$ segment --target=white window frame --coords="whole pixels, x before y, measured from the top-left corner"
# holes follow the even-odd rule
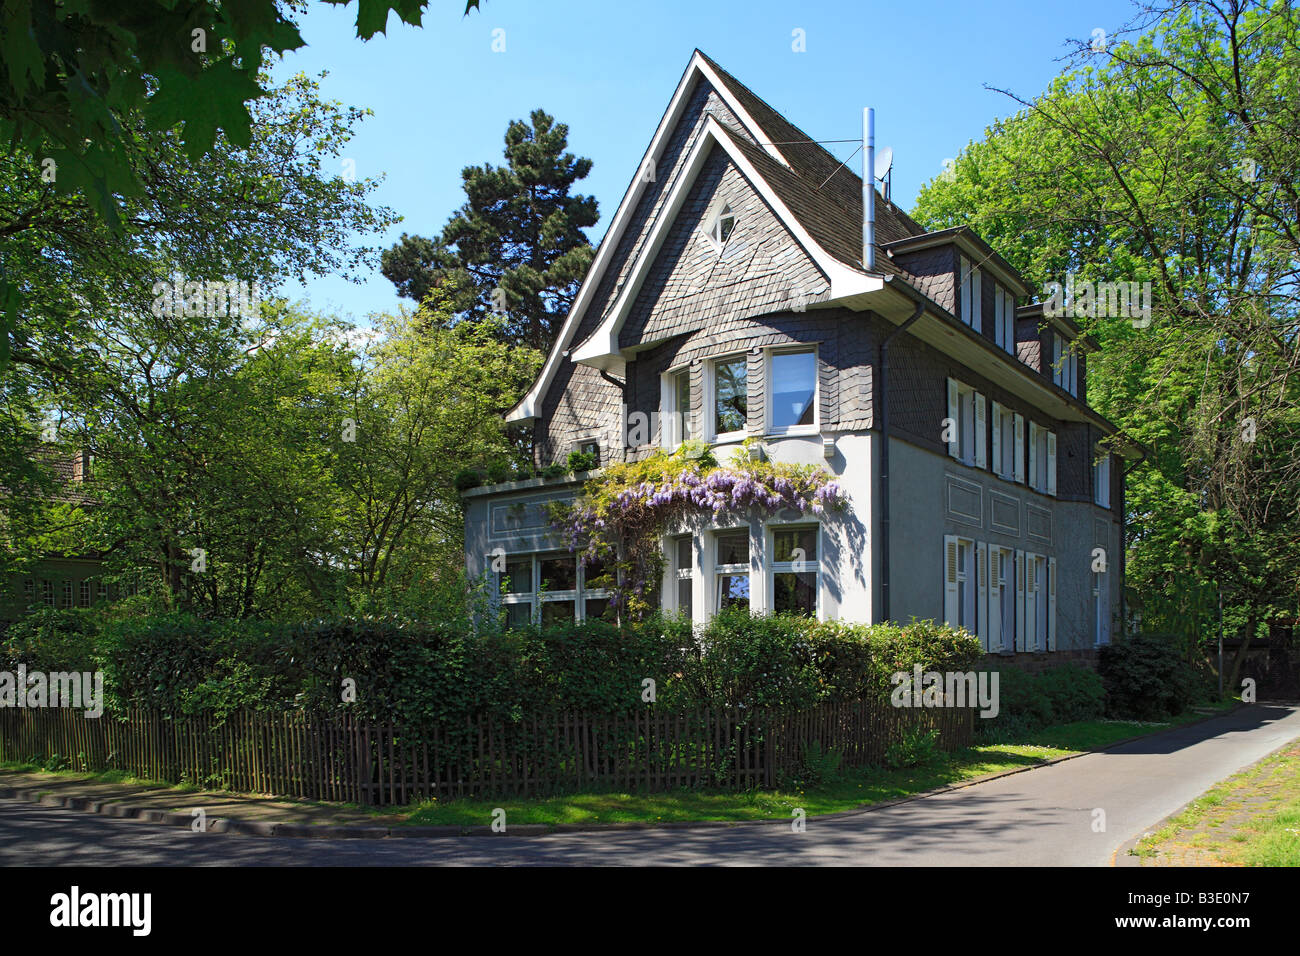
[[[768,350],[765,358],[764,381],[765,396],[764,409],[766,434],[776,436],[816,434],[820,432],[820,362],[817,346],[805,347],[784,348]],[[773,363],[777,356],[810,353],[813,358],[814,389],[812,398],[813,420],[812,425],[797,425],[778,428],[773,424],[773,416],[776,384],[773,372]]]
[[[1110,643],[1110,616],[1109,583],[1105,572],[1093,572],[1092,592],[1094,615],[1094,645],[1100,647]]]
[[[1111,453],[1105,453],[1098,458],[1094,464],[1094,502],[1097,506],[1108,509],[1111,507]]]
[[[740,222],[739,216],[725,197],[717,197],[711,204],[700,226],[700,233],[710,245],[715,253],[720,254],[724,251],[731,237],[735,235]],[[721,221],[728,212],[732,216],[734,221],[731,231],[725,240],[721,238],[720,233]]]
[[[751,612],[758,610],[755,595],[753,565],[753,540],[748,527],[717,528],[710,536],[709,544],[712,560],[712,609],[714,613],[723,610],[722,591],[722,578],[729,576],[738,576],[743,574],[749,579],[749,589],[748,606]],[[747,539],[747,562],[743,564],[723,564],[718,561],[718,546],[720,538],[725,535],[743,533]]]
[[[992,449],[991,471],[1008,482],[1021,480],[1017,466],[1017,448],[1024,444],[1016,441],[1018,416],[1010,409],[994,401],[992,407],[990,418]],[[1011,467],[1006,467],[1008,461]]]
[[[986,416],[987,408],[984,396],[974,388],[950,377],[947,381],[948,416],[955,424],[953,440],[947,443],[949,456],[970,467],[986,468],[987,422]],[[966,437],[970,437],[970,448],[964,448]],[[964,411],[969,408],[969,417]]]
[[[1043,494],[1052,496],[1056,496],[1057,473],[1056,435],[1054,431],[1030,420],[1029,427],[1029,463],[1028,484],[1030,488]],[[1039,463],[1040,453],[1046,460],[1042,465],[1043,481],[1039,480]],[[1039,440],[1042,435],[1042,450]]]
[[[1052,357],[1053,382],[1074,396],[1078,397],[1077,364],[1077,354],[1072,345],[1072,340],[1053,330]]]
[[[972,539],[956,535],[943,535],[942,571],[944,586],[944,601],[943,612],[944,620],[952,626],[965,628],[973,635],[979,634],[978,611],[977,543]],[[970,610],[965,616],[962,612],[963,604]],[[965,570],[962,570],[962,556],[966,557]]]
[[[750,383],[748,377],[748,355],[744,353],[734,353],[714,358],[708,361],[705,394],[708,401],[707,418],[707,431],[710,442],[726,442],[743,440],[746,435],[748,419]],[[746,420],[738,431],[717,432],[717,367],[722,364],[729,364],[738,360],[745,366]]]
[[[693,621],[695,614],[694,608],[697,576],[696,571],[697,556],[694,536],[689,534],[680,534],[668,537],[670,580],[671,589],[668,597],[671,604],[671,609]],[[679,583],[684,580],[690,582],[692,599],[689,606],[683,607],[679,592]],[[684,566],[680,560],[680,552],[679,545],[684,541],[689,544],[691,563]]]
[[[531,577],[531,590],[499,594],[500,577],[497,579],[499,599],[503,605],[530,604],[529,621],[534,624],[540,624],[542,604],[561,601],[574,601],[575,623],[587,620],[586,603],[587,599],[609,599],[613,593],[610,588],[586,588],[587,565],[577,555],[567,552],[546,551],[514,556],[517,561],[528,560]],[[572,558],[576,567],[574,588],[557,591],[542,591],[541,560],[567,556]]]
[[[988,614],[989,628],[988,650],[992,653],[1014,650],[1016,646],[1016,616],[1015,553],[1014,549],[990,544],[990,581]]]
[[[972,265],[968,257],[960,256],[960,293],[961,297],[960,316],[962,323],[978,331],[982,331],[982,274],[980,269]]]
[[[1009,354],[1015,355],[1015,297],[998,283],[995,287],[995,313],[994,336],[995,344]]]
[[[765,527],[764,553],[767,557],[766,580],[768,600],[766,609],[775,612],[775,575],[781,573],[812,573],[814,577],[814,592],[815,606],[812,618],[823,621],[822,580],[822,564],[823,544],[822,531],[820,523],[792,522],[771,524]],[[775,535],[777,531],[813,529],[815,536],[816,557],[802,562],[788,561],[779,562],[775,560]],[[753,607],[753,589],[751,580],[751,610]]]
[[[660,407],[663,411],[660,418],[661,446],[667,450],[676,450],[684,441],[693,437],[690,411],[683,412],[679,405],[678,377],[686,376],[688,395],[693,398],[690,387],[691,367],[687,365],[672,369],[664,373],[662,378]]]

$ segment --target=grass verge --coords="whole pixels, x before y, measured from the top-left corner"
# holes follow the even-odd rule
[[[1130,853],[1156,865],[1255,866],[1300,867],[1300,740],[1294,741],[1257,764],[1216,785],[1167,822],[1159,831],[1140,841]]]

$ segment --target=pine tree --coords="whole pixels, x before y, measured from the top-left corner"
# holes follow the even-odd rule
[[[513,120],[505,133],[505,166],[470,166],[462,171],[467,200],[435,239],[406,235],[382,256],[382,271],[404,297],[422,301],[429,291],[453,276],[463,276],[466,293],[457,306],[460,321],[475,321],[493,313],[505,315],[505,336],[511,343],[549,350],[592,259],[593,249],[582,230],[598,222],[597,201],[591,196],[569,194],[572,186],[589,174],[592,160],[567,153],[567,127],[540,109],[532,111],[529,122]]]

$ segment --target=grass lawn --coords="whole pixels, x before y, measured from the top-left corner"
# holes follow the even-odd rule
[[[1151,865],[1300,866],[1300,741],[1294,741],[1256,765],[1220,783],[1192,803],[1157,832],[1138,843],[1132,852]]]

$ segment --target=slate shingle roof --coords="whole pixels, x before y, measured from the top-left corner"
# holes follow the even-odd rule
[[[826,251],[845,264],[861,267],[863,206],[861,177],[808,135],[796,127],[703,52],[699,55],[717,73],[718,77],[790,165],[789,169],[776,162],[767,152],[736,136],[731,137],[794,215]],[[877,271],[899,273],[882,249],[889,243],[924,234],[924,229],[877,191],[875,206],[876,220]]]

